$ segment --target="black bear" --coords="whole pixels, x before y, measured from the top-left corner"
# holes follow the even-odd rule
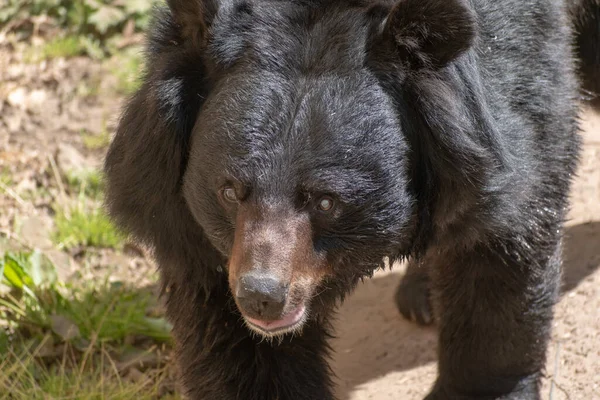
[[[424,324],[435,320],[439,329],[439,375],[427,399],[537,399],[561,272],[561,243],[570,183],[576,168],[580,143],[577,133],[578,87],[567,4],[557,0],[167,0],[168,8],[158,10],[149,36],[147,66],[142,86],[128,103],[105,162],[108,211],[121,227],[152,247],[161,272],[168,317],[172,321],[183,390],[190,399],[227,400],[334,400],[327,345],[335,306],[362,280],[384,265],[383,261],[410,260],[409,272],[403,280],[396,300],[402,313]]]

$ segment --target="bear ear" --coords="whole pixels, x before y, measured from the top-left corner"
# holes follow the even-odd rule
[[[219,8],[219,0],[166,0],[168,6],[175,20],[181,26],[183,38],[191,40],[195,43],[205,44],[206,42],[210,26]]]
[[[441,68],[455,59],[469,48],[473,42],[476,35],[476,25],[474,13],[465,0],[401,0],[393,6],[387,17],[383,34],[392,39],[401,56],[409,60],[412,68]]]

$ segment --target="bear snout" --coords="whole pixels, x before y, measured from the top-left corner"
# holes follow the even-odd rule
[[[255,204],[240,204],[237,214],[235,227],[234,240],[229,259],[229,285],[238,309],[249,328],[265,336],[279,335],[288,331],[300,329],[308,316],[309,303],[316,289],[327,272],[327,266],[323,257],[316,254],[313,245],[310,221],[292,210],[279,207],[268,207]]]
[[[241,276],[238,280],[235,295],[238,304],[241,310],[245,315],[260,319],[269,320],[277,320],[282,316],[286,302],[288,292],[289,284],[280,280],[274,276],[254,271],[251,271]]]

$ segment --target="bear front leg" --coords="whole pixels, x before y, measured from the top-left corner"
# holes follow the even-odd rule
[[[424,326],[433,324],[434,320],[434,316],[430,298],[431,286],[427,261],[423,261],[409,260],[405,274],[402,278],[396,291],[395,298],[396,304],[402,316],[408,320]]]
[[[497,247],[480,246],[467,254],[440,254],[432,273],[433,294],[436,308],[440,310],[439,369],[437,383],[425,400],[440,400],[453,399],[536,400],[540,398],[539,393],[541,372],[545,364],[546,347],[550,336],[553,307],[557,298],[560,280],[561,258],[560,245],[556,246],[554,253],[527,249],[529,253],[519,251],[519,243],[505,243]]]
[[[219,293],[214,291],[206,298],[203,293],[186,295],[183,290],[168,293],[167,312],[173,323],[177,350],[177,358],[183,392],[192,400],[334,400],[329,367],[327,363],[328,350],[326,322],[308,321],[301,333],[278,338],[265,338],[251,332],[245,325],[228,291],[224,290]]]

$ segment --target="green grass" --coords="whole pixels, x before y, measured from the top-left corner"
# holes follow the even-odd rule
[[[51,40],[40,46],[30,48],[28,52],[25,55],[25,59],[29,62],[37,62],[57,58],[67,58],[85,54],[86,49],[79,37],[75,36],[68,36],[64,37],[59,37]]]
[[[150,291],[132,287],[121,283],[110,283],[105,279],[73,283],[59,282],[54,265],[40,251],[7,253],[0,260],[0,399],[156,399],[167,376],[168,365],[160,365],[133,380],[124,378],[124,369],[116,364],[128,354],[142,355],[156,350],[156,345],[170,342],[170,326],[163,318],[150,315],[148,310],[155,306],[156,299]],[[149,341],[152,348],[133,347],[130,343],[145,343]]]
[[[10,186],[14,184],[14,181],[12,175],[7,167],[3,167],[5,168],[0,169],[0,183],[6,186]]]
[[[51,39],[39,46],[30,47],[24,56],[26,61],[32,63],[59,58],[68,58],[85,55],[95,59],[101,59],[105,57],[105,51],[102,49],[99,41],[82,35],[73,34],[71,35],[61,36]],[[97,88],[89,88],[92,90],[97,90]]]
[[[156,303],[155,296],[148,290],[140,290],[119,282],[109,282],[105,280],[83,281],[76,285],[59,281],[53,264],[40,251],[8,253],[0,260],[0,272],[4,289],[0,298],[0,320],[17,327],[24,337],[39,337],[50,331],[67,341],[80,345],[93,342],[121,343],[130,335],[147,337],[157,341],[169,341],[170,326],[164,319],[147,315],[147,310]]]
[[[135,290],[120,283],[104,283],[99,285],[85,286],[75,291],[74,296],[70,301],[65,313],[76,327],[84,340],[91,340],[95,337],[98,342],[123,342],[129,336],[143,336],[158,341],[168,341],[170,337],[170,328],[163,318],[150,317],[145,312],[155,301],[155,296],[148,290]]]
[[[10,350],[0,356],[0,399],[23,400],[69,399],[86,400],[98,400],[111,399],[119,400],[134,399],[138,400],[173,399],[179,399],[176,395],[162,394],[161,386],[168,377],[167,367],[144,374],[139,380],[133,380],[122,377],[115,363],[105,352],[99,350],[100,356],[88,356],[85,365],[82,359],[75,365],[68,351],[64,351],[59,362],[47,366],[41,354],[41,350],[48,336],[37,347],[24,345],[19,345],[20,351]]]
[[[129,95],[136,91],[140,86],[141,81],[140,79],[143,69],[143,58],[141,50],[139,47],[134,47],[116,54],[109,62],[111,72],[117,79],[115,90],[120,94]]]
[[[165,1],[161,0],[104,0],[100,1],[92,0],[3,0],[0,6],[0,27],[12,21],[19,30],[32,29],[34,24],[21,24],[20,21],[31,21],[31,17],[42,16],[46,24],[50,24],[66,33],[65,37],[57,38],[34,52],[34,59],[42,59],[60,57],[68,57],[80,54],[85,54],[94,58],[102,58],[120,50],[120,46],[109,43],[120,38],[126,27],[128,31],[132,28],[134,32],[142,32],[146,30],[149,22],[153,5]],[[51,28],[50,32],[55,33]]]
[[[104,187],[104,181],[102,173],[95,169],[87,169],[76,172],[78,173],[72,173],[66,174],[67,183],[73,193],[83,193],[84,195],[96,200],[101,198]]]
[[[66,174],[69,193],[78,195],[77,201],[61,198],[54,205],[55,214],[54,219],[56,229],[53,235],[53,240],[59,248],[70,248],[78,246],[88,246],[104,248],[120,248],[125,236],[115,226],[105,213],[102,204],[102,197],[104,182],[102,174],[94,168],[73,173]]]
[[[87,207],[78,204],[76,206],[59,209],[56,214],[55,219],[56,231],[53,239],[60,248],[70,248],[78,246],[88,246],[110,248],[119,248],[123,242],[124,236],[112,223],[101,207],[97,206]]]
[[[110,143],[110,135],[105,127],[99,134],[95,134],[84,131],[81,134],[81,138],[84,145],[87,149],[92,150],[102,149],[107,147]]]
[[[63,57],[67,58],[83,54],[85,49],[78,37],[74,36],[66,36],[68,37],[54,39],[42,46],[41,51],[42,57],[45,59],[49,59]]]

